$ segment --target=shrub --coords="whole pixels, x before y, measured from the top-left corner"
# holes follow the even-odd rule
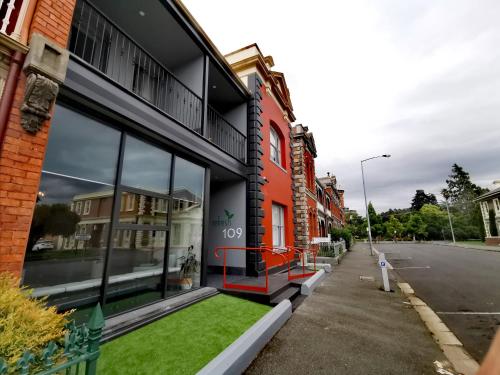
[[[30,298],[31,291],[23,287],[19,287],[19,280],[9,273],[0,273],[0,358],[5,359],[9,367],[9,373],[13,373],[17,362],[27,349],[38,358],[45,347],[52,341],[61,343],[66,332],[65,325],[68,321],[67,317],[71,312],[63,314],[58,314],[55,307],[47,307],[45,299],[34,299]],[[60,350],[59,357],[55,357],[56,362],[61,359],[62,352]],[[32,369],[40,368],[36,362]]]
[[[352,233],[347,229],[343,229],[333,228],[331,231],[331,238],[332,242],[336,242],[341,240],[342,239],[346,240],[345,241],[347,251],[348,250],[350,249],[352,242]]]

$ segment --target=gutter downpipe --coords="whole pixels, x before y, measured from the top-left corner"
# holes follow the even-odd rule
[[[0,150],[3,144],[9,117],[17,85],[18,79],[25,56],[21,51],[14,51],[12,55],[8,74],[5,82],[4,91],[0,103]]]

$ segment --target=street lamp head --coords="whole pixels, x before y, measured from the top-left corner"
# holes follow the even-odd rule
[[[382,157],[387,158],[391,157],[391,155],[389,154],[385,154],[383,155],[382,156]]]

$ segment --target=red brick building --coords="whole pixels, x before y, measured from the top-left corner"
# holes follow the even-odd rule
[[[29,116],[36,111],[30,110],[29,93],[25,91],[27,77],[39,79],[31,86],[41,89],[46,105],[40,109],[40,115],[48,117],[48,113],[41,113],[50,108],[55,97],[51,96],[58,85],[58,72],[53,69],[43,74],[38,69],[42,68],[40,61],[36,61],[52,51],[54,62],[60,61],[64,70],[65,58],[63,49],[67,44],[72,18],[75,0],[47,0],[31,1],[25,0],[20,3],[21,7],[16,22],[23,24],[20,28],[16,23],[15,30],[19,30],[19,35],[2,34],[1,39],[12,38],[8,42],[12,49],[11,61],[4,83],[0,108],[0,271],[9,271],[21,276],[25,251],[28,238],[33,211],[36,202],[41,169],[48,137],[49,121],[36,134],[30,131],[28,122],[34,120]],[[38,53],[25,69],[20,71],[28,49]],[[32,43],[35,33],[41,37]],[[42,88],[49,86],[51,90]]]
[[[291,124],[295,119],[289,91],[286,82],[284,74],[272,70],[274,63],[272,56],[264,56],[255,43],[226,55],[226,59],[251,91],[255,91],[260,99],[260,113],[261,124],[257,146],[262,167],[260,174],[261,182],[254,184],[262,195],[261,209],[263,215],[260,223],[262,230],[261,242],[256,244],[283,248],[294,245],[294,224],[293,179],[291,148]],[[278,259],[270,260],[270,266],[275,266]]]

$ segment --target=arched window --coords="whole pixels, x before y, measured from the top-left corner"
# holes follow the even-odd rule
[[[270,150],[271,160],[275,162],[277,164],[281,166],[282,166],[282,159],[283,161],[282,152],[282,144],[281,146],[282,141],[280,135],[273,124],[271,122],[270,133]]]

